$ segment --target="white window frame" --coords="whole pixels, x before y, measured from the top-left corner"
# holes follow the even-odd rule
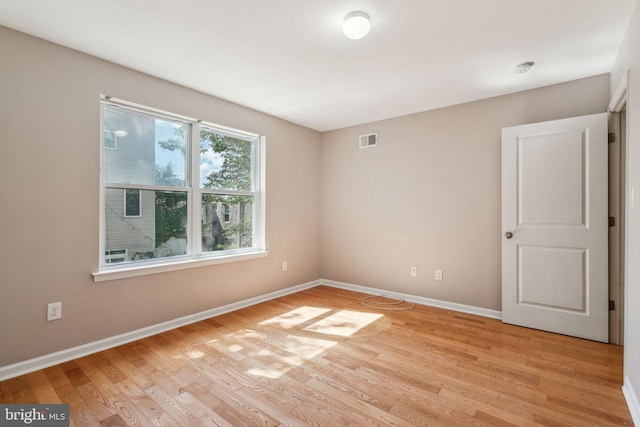
[[[103,95],[100,99],[100,237],[100,255],[98,271],[93,273],[94,282],[99,282],[179,270],[223,263],[243,261],[267,256],[265,225],[265,190],[266,140],[265,136],[239,130],[192,118],[171,113]],[[188,205],[187,248],[187,255],[121,263],[108,263],[105,256],[105,192],[107,188],[138,189],[158,190],[158,187],[148,188],[144,185],[116,184],[105,182],[103,174],[104,150],[103,134],[104,105],[112,105],[149,115],[190,124],[189,150],[187,156],[185,187],[174,187],[160,188],[170,191],[186,192]],[[224,135],[253,140],[254,157],[252,174],[253,180],[253,190],[249,192],[227,192],[231,194],[246,193],[254,196],[253,210],[252,247],[225,251],[203,252],[201,232],[202,220],[201,198],[203,192],[200,188],[199,177],[200,133],[201,129],[213,130]],[[225,191],[216,191],[216,194],[225,194]],[[211,191],[203,189],[205,193]]]

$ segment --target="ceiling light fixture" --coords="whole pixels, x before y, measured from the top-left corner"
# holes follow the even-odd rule
[[[369,15],[360,11],[356,11],[351,13],[346,16],[343,25],[343,34],[350,39],[354,40],[358,40],[363,38],[369,33],[371,26]]]
[[[517,65],[514,69],[515,74],[516,73],[525,73],[529,71],[533,66],[535,63],[532,61],[528,61],[530,62],[525,62]]]

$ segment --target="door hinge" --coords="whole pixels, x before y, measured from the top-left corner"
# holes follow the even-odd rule
[[[613,300],[609,300],[609,309],[610,311],[614,311],[615,309],[615,301]]]
[[[610,216],[609,219],[609,227],[614,227],[616,223],[615,218],[616,217]]]
[[[614,133],[608,133],[608,143],[615,143],[616,141],[616,134]]]

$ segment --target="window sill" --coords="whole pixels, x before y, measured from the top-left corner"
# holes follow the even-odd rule
[[[262,258],[268,255],[269,251],[254,251],[246,253],[225,255],[225,256],[212,257],[179,261],[169,262],[158,264],[130,266],[122,268],[104,270],[93,273],[93,278],[95,283],[134,277],[188,269],[202,267],[212,265]]]

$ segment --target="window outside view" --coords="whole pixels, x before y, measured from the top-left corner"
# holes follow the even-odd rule
[[[104,248],[102,265],[192,255],[196,253],[214,253],[252,247],[255,212],[254,171],[254,140],[226,135],[215,129],[144,113],[117,105],[103,104],[103,164],[102,177],[104,189]],[[199,148],[198,158],[191,162],[191,137],[195,125]],[[196,174],[197,190],[193,191],[191,181],[192,174]],[[190,224],[193,218],[199,218],[198,224]]]

